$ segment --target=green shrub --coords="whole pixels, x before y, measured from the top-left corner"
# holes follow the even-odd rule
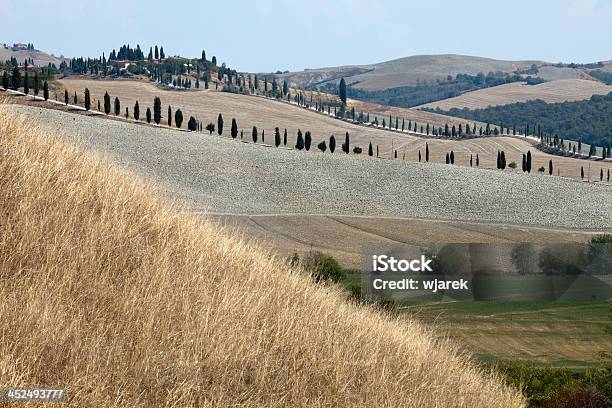
[[[333,257],[325,255],[323,253],[316,251],[311,251],[305,255],[301,262],[302,267],[311,274],[315,282],[319,283],[330,282],[338,282],[344,279],[347,276],[345,272]]]
[[[516,162],[513,161],[509,163],[508,166],[509,168],[514,169],[518,166],[517,165]]]
[[[501,374],[509,384],[521,388],[528,401],[530,407],[554,408],[561,407],[605,407],[612,402],[612,365],[610,361],[606,361],[599,367],[583,371],[569,368],[537,367],[530,363],[519,361],[503,361],[486,364],[491,368]],[[559,401],[565,401],[566,405],[559,405]]]

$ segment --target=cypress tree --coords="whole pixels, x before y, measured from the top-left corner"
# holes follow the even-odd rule
[[[305,139],[304,146],[307,152],[308,151],[309,151],[312,141],[311,133],[310,131],[306,131],[305,135]]]
[[[181,128],[182,127],[183,117],[182,111],[179,109],[177,109],[175,113],[175,125],[177,128]]]
[[[350,133],[346,132],[345,137],[345,146],[346,148],[345,153],[348,154],[349,154],[350,150],[350,141],[349,134]]]
[[[128,107],[125,107],[125,116],[127,120],[129,117],[129,112]]]
[[[603,181],[603,176],[604,176],[603,172],[603,168],[601,169],[600,170],[600,181]]]
[[[549,175],[552,175],[553,173],[553,164],[552,160],[553,159],[549,160]]]
[[[477,153],[476,160],[476,167],[479,167],[479,156]]]
[[[280,146],[281,142],[281,138],[280,131],[278,127],[275,127],[275,146],[278,147]]]
[[[11,79],[12,85],[13,90],[17,90],[19,89],[21,80],[19,71],[18,67],[14,67]]]
[[[152,115],[151,116],[151,111],[149,107],[147,107],[146,113],[146,117],[147,123],[151,123]]]
[[[140,114],[139,104],[138,101],[136,101],[133,110],[133,117],[137,120],[139,120]]]
[[[27,95],[29,95],[29,76],[27,70],[26,70],[24,78],[24,93]]]
[[[170,104],[168,107],[167,118],[167,122],[169,127],[172,127],[172,110]],[[176,126],[179,127],[181,126]]]
[[[470,158],[470,167],[473,167],[473,156],[471,153]]]
[[[581,178],[583,181],[584,177],[584,169],[582,165],[581,167]]]
[[[262,129],[262,143],[265,143],[265,129]]]
[[[503,150],[501,153],[501,168],[503,171],[506,167],[506,160],[505,153]]]
[[[198,124],[196,119],[192,116],[190,116],[190,118],[188,122],[188,130],[191,131],[196,131],[198,128]]]
[[[37,72],[35,72],[34,83],[34,95],[37,96],[38,96],[40,89],[40,83],[39,78]]]
[[[10,84],[9,77],[9,76],[7,72],[5,71],[3,72],[2,81],[2,86],[5,90],[9,88],[9,82]]]
[[[76,105],[78,104],[78,99],[76,91],[74,93],[73,100],[73,104]]]
[[[283,140],[283,145],[286,146],[287,146],[287,130],[285,127],[284,131]]]
[[[422,158],[421,156],[421,152],[419,149],[418,154],[418,160],[420,164]]]
[[[238,133],[237,123],[235,119],[236,118],[232,118],[231,129],[231,137],[235,139],[237,137]]]
[[[529,174],[530,173],[532,166],[532,160],[530,151],[527,152],[526,163],[526,170]]]
[[[527,155],[523,154],[522,159],[522,171],[525,172],[526,172],[526,156]]]
[[[342,78],[339,85],[339,96],[341,100],[343,105],[347,104],[346,103],[347,97],[346,83],[344,79],[345,78]]]
[[[335,137],[332,134],[330,137],[329,144],[329,148],[331,153],[334,153],[336,145]]]
[[[161,121],[162,116],[161,113],[161,101],[159,97],[155,97],[154,99],[153,110],[153,119],[156,124],[159,125]]]
[[[91,99],[90,92],[88,88],[86,88],[85,91],[84,101],[85,105],[85,108],[88,112],[91,108]]]
[[[97,103],[97,109],[100,113],[101,112],[101,108],[100,101],[98,98]]]
[[[110,114],[111,110],[111,106],[110,97],[107,91],[104,96],[104,112],[106,115]]]
[[[222,135],[223,131],[223,119],[221,113],[219,113],[217,121],[217,130],[219,135]]]
[[[69,91],[65,90],[64,95],[64,101],[66,106],[67,106],[69,102],[69,97],[68,92]]]
[[[373,156],[373,147],[371,142],[369,143],[368,154],[370,157]]]
[[[447,164],[451,163],[450,162],[449,154],[447,152],[446,155],[446,159],[445,157],[446,163]]]
[[[610,169],[608,169],[607,172],[607,180],[609,183],[610,179]]]
[[[304,141],[303,136],[301,130],[298,129],[297,139],[296,146],[295,146],[298,150],[302,150],[304,147]]]
[[[254,143],[257,143],[258,135],[258,131],[256,126],[253,126],[252,131],[252,139]]]
[[[325,152],[327,147],[325,141],[321,141],[323,142],[321,142],[316,146],[323,152]]]
[[[450,154],[450,160],[451,164],[454,164],[454,151],[451,151]]]
[[[426,143],[425,160],[427,162],[429,162],[429,148],[427,143]]]

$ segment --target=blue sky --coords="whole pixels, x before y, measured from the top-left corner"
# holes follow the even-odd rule
[[[539,59],[552,62],[588,62],[612,59],[612,0],[521,0],[498,2],[482,0],[450,1],[435,0],[405,1],[350,0],[268,1],[163,1],[117,0],[95,1],[73,0],[0,0],[0,43],[31,42],[39,49],[67,56],[97,56],[125,43],[140,44],[143,49],[155,44],[163,45],[167,54],[197,57],[204,48],[209,58],[213,55],[239,70],[257,72],[379,62],[409,55],[455,53],[503,59]]]

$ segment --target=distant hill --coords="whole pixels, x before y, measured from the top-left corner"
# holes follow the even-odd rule
[[[14,56],[20,64],[29,59],[33,59],[34,65],[41,66],[46,66],[50,63],[54,64],[59,67],[62,61],[68,61],[68,58],[57,57],[40,50],[32,49],[15,49],[9,45],[4,46],[0,44],[0,63],[9,60]]]
[[[479,57],[450,54],[446,55],[426,55],[412,56],[370,65],[360,65],[314,69],[277,75],[281,78],[288,80],[290,85],[305,88],[332,82],[337,82],[342,77],[353,87],[368,90],[379,90],[391,88],[416,85],[419,81],[429,81],[439,79],[446,79],[448,75],[466,74],[475,75],[480,72],[484,73],[501,71],[507,73],[528,69],[534,64],[538,66],[546,64],[542,61],[508,61]]]
[[[475,109],[539,99],[547,103],[558,103],[566,101],[574,101],[590,99],[594,95],[605,95],[612,91],[612,86],[603,83],[598,81],[582,79],[560,79],[529,86],[523,82],[515,82],[464,93],[458,96],[429,103],[418,107],[432,108],[434,109],[438,107],[443,110],[449,110],[453,108],[464,108]]]

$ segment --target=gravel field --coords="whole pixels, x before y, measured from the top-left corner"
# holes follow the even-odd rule
[[[117,163],[156,183],[169,196],[193,210],[214,213],[247,214],[321,214],[419,218],[587,229],[607,229],[612,227],[612,186],[607,183],[583,183],[557,177],[519,174],[438,164],[423,164],[334,154],[308,153],[242,143],[214,135],[177,131],[20,105],[10,105],[12,109],[27,115],[54,133],[59,133],[94,150],[106,152]]]

